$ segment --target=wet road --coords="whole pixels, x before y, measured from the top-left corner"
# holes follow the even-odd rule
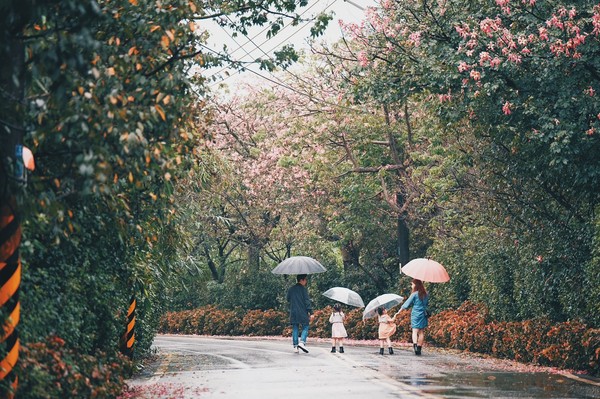
[[[192,336],[162,335],[155,338],[157,357],[139,376],[128,382],[142,397],[163,398],[242,398],[246,399],[293,398],[323,399],[334,398],[366,398],[370,399],[397,398],[569,398],[575,399],[600,398],[600,381],[583,382],[572,376],[542,372],[525,372],[509,362],[478,358],[471,355],[428,348],[421,357],[416,357],[408,347],[397,348],[394,355],[379,355],[377,347],[363,345],[345,346],[345,354],[332,354],[328,343],[309,342],[309,354],[293,353],[289,339],[218,338]]]

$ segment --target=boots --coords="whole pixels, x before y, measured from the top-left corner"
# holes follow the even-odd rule
[[[334,345],[331,350],[331,353],[336,353],[336,348]],[[342,352],[342,350],[340,347],[340,352]]]
[[[382,355],[384,355],[384,348],[380,348],[379,354]]]
[[[417,346],[416,349],[416,355],[421,355],[422,346]]]
[[[339,353],[344,353],[344,349],[343,346],[340,346],[339,351]]]
[[[394,353],[393,349],[394,348],[390,347],[388,349],[390,355],[393,355]]]
[[[415,355],[419,355],[417,348],[417,344],[415,342],[413,345],[413,348]]]

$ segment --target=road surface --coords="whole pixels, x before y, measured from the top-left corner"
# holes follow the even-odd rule
[[[423,356],[417,357],[408,346],[394,349],[396,354],[380,356],[376,346],[363,344],[345,345],[345,353],[330,353],[331,346],[325,341],[308,343],[309,353],[293,353],[290,338],[223,338],[176,335],[160,335],[155,338],[156,357],[140,374],[128,382],[131,398],[181,398],[276,399],[285,398],[321,399],[340,398],[348,399],[421,398],[600,398],[600,381],[592,379],[527,369],[514,363],[432,348],[424,348]]]

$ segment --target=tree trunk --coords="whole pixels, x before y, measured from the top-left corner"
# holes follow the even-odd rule
[[[406,212],[397,215],[397,246],[399,261],[402,266],[406,265],[410,261],[409,244],[409,231],[408,227],[406,223]],[[404,205],[404,198],[401,192],[396,192],[396,199],[399,209]]]
[[[399,260],[401,265],[405,265],[410,260],[409,247],[409,230],[406,223],[407,211],[398,212],[397,219],[397,248]],[[404,153],[398,146],[394,136],[391,131],[388,138],[391,155],[397,165],[403,164]],[[397,209],[402,210],[405,204],[405,199],[400,188],[402,175],[400,170],[395,170],[398,176],[398,180],[396,194],[396,201]],[[404,117],[407,128],[408,142],[411,143],[412,139],[412,130],[410,126],[407,102],[404,102]],[[383,108],[387,126],[391,126],[388,107],[385,104]]]
[[[258,273],[260,266],[260,254],[261,246],[256,243],[250,243],[247,248],[248,258],[248,271],[251,273]]]
[[[359,262],[360,250],[356,247],[352,241],[351,241],[341,246],[341,252],[343,264],[344,271],[355,270],[360,266]]]

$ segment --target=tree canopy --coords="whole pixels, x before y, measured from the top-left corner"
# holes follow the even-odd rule
[[[511,321],[543,316],[558,321],[581,318],[594,327],[600,325],[600,264],[598,260],[599,149],[600,107],[598,102],[600,9],[595,2],[489,1],[381,1],[379,7],[368,9],[363,24],[344,24],[346,34],[338,43],[313,49],[314,54],[303,59],[286,47],[272,59],[257,60],[268,71],[300,60],[305,69],[282,74],[284,85],[242,88],[225,97],[209,91],[202,73],[205,68],[233,60],[207,48],[203,21],[211,18],[244,34],[250,25],[269,25],[267,35],[277,34],[286,19],[298,24],[307,1],[224,2],[107,0],[101,1],[25,1],[0,3],[0,65],[1,191],[3,204],[16,197],[24,232],[21,335],[24,344],[55,334],[83,352],[116,351],[131,294],[138,295],[138,348],[149,349],[158,316],[166,308],[187,308],[216,303],[227,308],[265,309],[283,306],[286,280],[269,273],[278,262],[291,255],[306,254],[319,258],[329,270],[311,284],[317,306],[328,303],[319,294],[334,285],[346,285],[368,298],[390,290],[408,294],[409,284],[398,268],[414,257],[432,257],[445,265],[453,279],[446,285],[429,285],[434,309],[456,307],[466,300],[486,303],[493,319]],[[15,144],[25,144],[35,154],[36,170],[26,181],[15,176]],[[316,16],[314,34],[321,32],[330,16]]]

